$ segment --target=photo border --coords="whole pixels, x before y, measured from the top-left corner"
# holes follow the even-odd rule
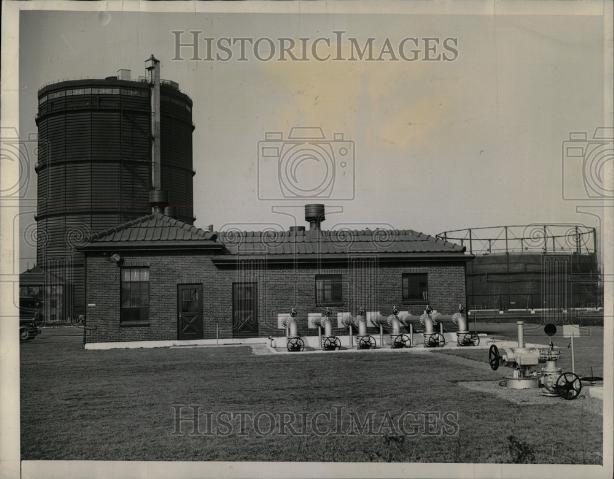
[[[0,377],[2,388],[2,400],[0,404],[0,477],[51,478],[80,477],[85,470],[88,477],[200,477],[204,474],[215,477],[287,477],[290,464],[293,477],[464,477],[482,478],[533,477],[560,479],[564,477],[612,477],[612,435],[613,391],[612,387],[614,330],[611,322],[604,322],[604,395],[603,412],[603,466],[587,465],[552,465],[400,463],[363,463],[213,462],[97,461],[20,461],[20,442],[18,310],[13,300],[13,286],[19,282],[19,275],[5,258],[19,257],[19,245],[13,243],[13,218],[19,211],[19,204],[1,204],[0,217],[0,337]],[[480,1],[470,0],[458,2],[345,1],[333,2],[150,2],[125,0],[121,2],[110,1],[92,2],[54,1],[2,2],[1,125],[19,129],[19,22],[21,11],[141,12],[234,13],[353,14],[388,14],[397,13],[453,15],[586,15],[603,17],[604,31],[604,96],[605,102],[603,126],[612,126],[613,56],[613,2],[606,0],[580,1]],[[602,223],[604,275],[611,275],[614,262],[614,209],[608,208],[604,199]],[[614,282],[604,282],[604,311],[613,312]],[[12,184],[19,175],[18,168],[8,168],[0,174],[0,186]],[[613,172],[609,170],[609,180],[614,178]]]

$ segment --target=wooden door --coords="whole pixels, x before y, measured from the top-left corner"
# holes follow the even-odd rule
[[[179,284],[177,291],[178,319],[177,318],[178,328],[178,339],[203,339],[203,309],[202,284]]]
[[[233,337],[254,337],[258,335],[258,322],[257,313],[258,309],[257,298],[257,283],[253,282],[241,282],[239,283],[233,283]]]

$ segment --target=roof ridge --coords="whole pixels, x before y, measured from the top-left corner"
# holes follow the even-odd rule
[[[91,242],[100,239],[105,236],[133,226],[146,220],[146,219],[150,219],[156,215],[156,213],[150,213],[150,214],[139,217],[124,223],[122,223],[113,227],[99,232],[90,236],[87,240],[87,242]]]
[[[180,220],[158,212],[154,212],[147,215],[142,216],[100,232],[93,235],[88,238],[87,242],[117,241],[110,238],[114,235],[131,230],[130,237],[134,236],[136,241],[139,236],[144,232],[151,231],[162,228],[175,228],[181,231],[181,239],[186,241],[198,239],[205,240],[216,241],[216,234],[203,229]],[[133,233],[137,229],[143,230],[141,233]]]

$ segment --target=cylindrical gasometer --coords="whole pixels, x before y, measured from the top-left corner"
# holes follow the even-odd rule
[[[59,274],[65,280],[65,293],[73,298],[67,314],[78,314],[84,311],[84,279],[83,256],[75,251],[89,236],[151,212],[149,197],[151,186],[151,111],[149,82],[120,78],[111,76],[104,79],[72,80],[46,85],[39,90],[37,116],[39,152],[36,168],[38,175],[37,232],[37,263],[50,273]],[[161,144],[162,188],[168,195],[168,201],[176,218],[188,223],[193,224],[192,101],[174,82],[163,82],[161,86]]]

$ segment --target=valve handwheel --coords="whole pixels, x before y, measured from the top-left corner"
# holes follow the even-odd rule
[[[341,343],[339,338],[331,336],[332,337],[326,337],[323,342],[323,349],[326,350],[337,350],[341,349]]]
[[[493,344],[493,345],[490,346],[489,351],[489,364],[492,370],[496,371],[499,368],[500,362],[501,357],[497,346]]]
[[[291,352],[303,351],[304,349],[304,344],[303,340],[299,337],[293,337],[288,339],[287,346],[287,350]]]
[[[409,336],[405,334],[400,334],[402,335],[397,335],[394,340],[393,345],[394,348],[407,348],[411,347],[411,340]]]
[[[362,336],[358,338],[358,349],[370,349],[375,347],[376,345],[375,339],[371,336]]]
[[[432,333],[432,334],[425,336],[425,346],[428,347],[443,347],[445,344],[445,340],[444,336],[440,333]]]
[[[582,383],[579,377],[575,374],[571,372],[565,372],[560,375],[557,380],[555,384],[555,389],[559,396],[567,400],[572,400],[578,397],[582,389]]]

